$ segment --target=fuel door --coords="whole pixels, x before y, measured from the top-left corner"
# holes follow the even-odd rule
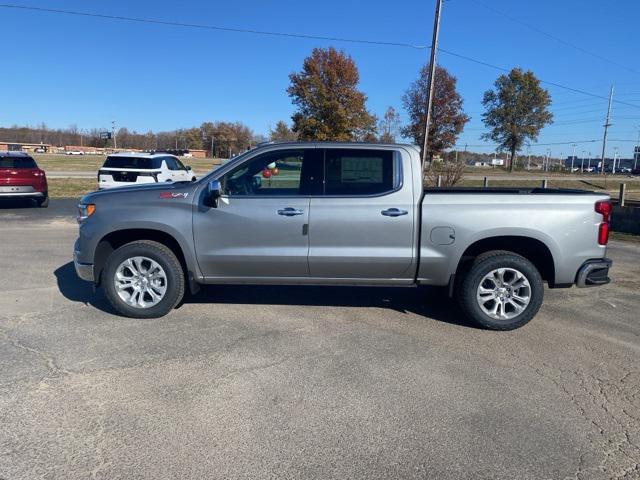
[[[432,229],[430,233],[430,240],[433,244],[438,245],[452,245],[455,241],[455,231],[452,227],[444,226],[437,226]]]

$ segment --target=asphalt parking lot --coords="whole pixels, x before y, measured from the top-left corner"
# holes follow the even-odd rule
[[[50,209],[8,207],[0,210],[0,480],[53,479],[353,478],[640,479],[640,244],[612,242],[609,255],[614,261],[613,284],[599,289],[548,290],[542,311],[529,325],[517,331],[500,333],[480,330],[468,325],[441,289],[274,287],[209,287],[166,317],[156,320],[131,320],[114,315],[101,294],[76,278],[70,259],[77,228],[73,218],[75,201],[52,201]]]

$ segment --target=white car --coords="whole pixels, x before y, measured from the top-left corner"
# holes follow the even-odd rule
[[[116,153],[108,156],[98,173],[98,189],[104,189],[118,187],[161,182],[174,182],[195,181],[196,177],[191,167],[183,165],[178,158],[172,155],[161,153]]]
[[[76,150],[72,150],[70,151],[66,151],[65,154],[68,155],[84,155],[84,152],[82,151]]]

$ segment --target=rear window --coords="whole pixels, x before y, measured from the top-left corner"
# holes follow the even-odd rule
[[[327,149],[325,159],[325,195],[368,195],[385,193],[394,190],[394,174],[393,155],[391,151],[360,150],[350,149]]]
[[[0,157],[0,168],[37,168],[35,161],[30,157]]]
[[[122,168],[146,170],[147,169],[161,169],[162,158],[130,157],[107,157],[103,166],[105,168]]]

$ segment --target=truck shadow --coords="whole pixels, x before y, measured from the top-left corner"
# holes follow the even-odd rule
[[[101,290],[94,291],[93,285],[89,282],[82,281],[76,274],[73,262],[68,262],[55,270],[54,274],[56,278],[58,290],[67,299],[74,302],[81,302],[94,307],[107,313],[116,314],[115,310],[112,309]]]
[[[195,295],[187,294],[178,309],[187,304],[201,304],[214,305],[218,304],[316,306],[355,308],[369,307],[389,309],[401,313],[413,313],[438,321],[456,325],[476,328],[465,317],[454,302],[448,296],[446,288],[436,287],[401,288],[383,287],[295,286],[210,285],[206,285]],[[72,261],[57,269],[54,273],[57,279],[58,288],[64,297],[72,301],[85,303],[110,314],[116,314],[107,301],[101,289],[94,292],[92,285],[79,279],[76,275]]]

